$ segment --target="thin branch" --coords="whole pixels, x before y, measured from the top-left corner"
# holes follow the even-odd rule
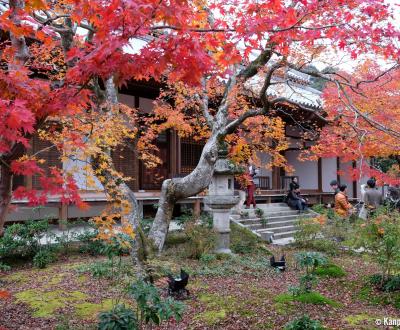
[[[205,78],[202,78],[201,82],[202,86],[202,94],[201,96],[197,94],[195,96],[196,99],[200,104],[203,114],[207,121],[209,127],[212,129],[214,124],[214,119],[212,115],[210,114],[209,109],[209,102],[207,90],[207,82]]]

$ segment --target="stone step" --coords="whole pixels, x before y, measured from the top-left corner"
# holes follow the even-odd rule
[[[295,231],[295,229],[296,227],[292,225],[288,225],[286,226],[271,228],[264,228],[256,230],[255,231],[259,233],[261,233],[264,231],[272,231],[274,234],[274,236],[279,233],[291,231]]]
[[[284,221],[292,221],[296,222],[298,221],[298,217],[294,216],[287,216],[283,217],[279,217],[268,219],[266,219],[266,223],[270,225]],[[264,222],[260,220],[262,219],[256,218],[252,219],[248,219],[238,221],[245,226],[247,226],[249,227],[253,225],[261,224]]]
[[[267,218],[272,217],[290,215],[298,215],[298,211],[296,210],[286,209],[288,210],[280,210],[264,212],[263,215],[263,216]],[[248,211],[244,210],[243,212],[242,210],[242,218],[244,213],[246,215],[244,218],[254,217],[258,217],[256,213],[253,211]]]
[[[272,223],[287,220],[297,220],[304,218],[309,218],[314,216],[314,215],[310,213],[305,213],[307,214],[300,214],[302,215],[294,214],[289,214],[280,216],[266,217],[265,218],[267,223]],[[257,217],[251,217],[243,219],[241,219],[236,220],[244,225],[247,225],[259,223],[262,223],[261,219]]]
[[[292,230],[287,232],[276,233],[276,235],[274,232],[273,238],[273,242],[274,240],[278,240],[280,239],[293,237],[294,235],[297,231],[296,230]]]
[[[284,226],[290,226],[295,227],[297,223],[297,221],[298,220],[294,219],[293,220],[279,221],[271,223],[267,223],[265,226],[261,223],[257,223],[248,225],[244,225],[248,228],[252,230],[264,229],[268,229],[272,231],[275,231],[275,228],[278,228]]]

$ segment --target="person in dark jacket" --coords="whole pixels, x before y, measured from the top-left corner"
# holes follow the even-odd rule
[[[300,192],[298,188],[297,189],[291,190],[289,192],[287,196],[287,203],[289,207],[297,209],[300,212],[307,210],[307,205],[306,201],[300,194]]]
[[[295,190],[300,188],[300,186],[299,186],[297,177],[292,177],[292,179],[289,185],[289,189],[290,191]]]
[[[376,181],[373,179],[369,179],[367,182],[368,189],[367,187],[364,198],[364,202],[367,209],[367,210],[371,211],[376,210],[379,206],[383,204],[383,197],[381,192],[376,187]]]
[[[335,195],[340,191],[338,182],[336,181],[338,180],[332,180],[330,183],[330,185],[333,191],[334,191],[334,195]]]

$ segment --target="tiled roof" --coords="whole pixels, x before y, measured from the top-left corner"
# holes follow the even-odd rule
[[[288,74],[288,79],[276,78],[272,80],[272,85],[268,88],[267,93],[269,97],[282,97],[287,98],[290,102],[309,108],[313,108],[318,109],[322,108],[323,102],[321,96],[321,92],[309,86],[305,86],[291,80],[290,78],[294,78],[292,74]],[[264,81],[264,77],[257,75],[252,78],[246,83],[246,87],[254,93],[258,95]],[[302,77],[303,82],[305,77]]]

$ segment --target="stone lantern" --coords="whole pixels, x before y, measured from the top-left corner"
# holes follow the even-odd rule
[[[231,162],[227,158],[227,153],[226,143],[219,148],[218,158],[214,167],[214,172],[208,191],[208,196],[205,197],[204,202],[210,209],[213,216],[213,227],[217,234],[217,245],[215,253],[231,253],[230,246],[230,211],[233,206],[237,204],[239,196],[234,196],[234,180],[235,168]]]

